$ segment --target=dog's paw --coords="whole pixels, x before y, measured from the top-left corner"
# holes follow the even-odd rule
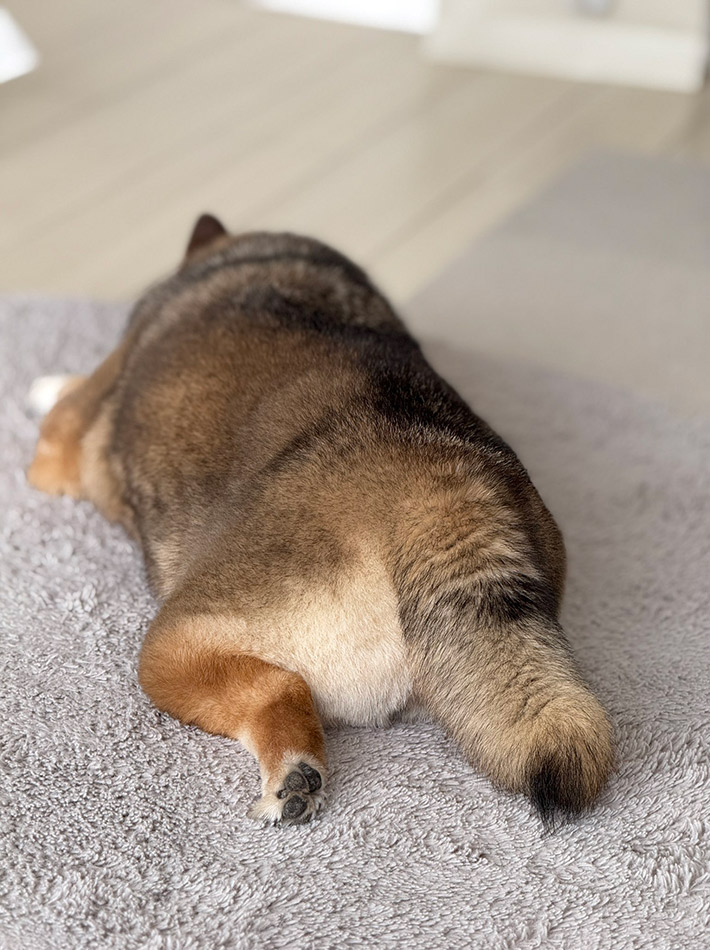
[[[287,763],[280,777],[269,782],[269,786],[262,796],[249,810],[250,817],[272,825],[282,825],[301,824],[310,821],[320,810],[324,801],[324,770],[320,763],[301,761]]]

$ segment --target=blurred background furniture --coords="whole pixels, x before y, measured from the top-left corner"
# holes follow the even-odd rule
[[[704,83],[708,56],[708,5],[706,0],[539,0],[442,0],[440,16],[426,48],[430,54],[445,61],[600,82],[627,84],[685,91],[698,91]]]

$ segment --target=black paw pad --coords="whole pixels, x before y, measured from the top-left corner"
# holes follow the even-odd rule
[[[306,801],[298,795],[293,795],[284,805],[282,814],[284,819],[292,820],[297,818],[303,814],[307,807]]]
[[[311,790],[306,777],[299,771],[294,770],[287,775],[284,782],[285,788],[291,791],[304,790],[308,787],[309,792]]]
[[[315,769],[306,763],[302,762],[299,764],[299,768],[307,783],[309,792],[314,792],[321,788],[322,784],[322,779],[320,773]]]

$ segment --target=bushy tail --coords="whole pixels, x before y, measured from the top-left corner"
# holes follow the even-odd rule
[[[500,786],[529,796],[544,819],[551,822],[558,813],[576,814],[593,803],[608,779],[613,763],[612,731],[607,716],[577,670],[556,616],[556,597],[549,581],[520,550],[525,545],[504,540],[498,533],[473,525],[469,534],[459,528],[457,540],[438,543],[439,532],[427,532],[401,549],[395,572],[402,626],[412,665],[418,699],[456,740],[468,758]]]

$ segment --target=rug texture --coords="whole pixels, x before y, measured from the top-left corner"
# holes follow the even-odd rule
[[[499,792],[467,765],[435,725],[397,725],[384,731],[341,729],[327,735],[332,772],[329,803],[321,819],[308,826],[266,830],[244,816],[259,790],[255,763],[236,743],[186,728],[152,708],[135,681],[138,648],[154,609],[135,545],[86,504],[36,493],[23,479],[38,427],[24,405],[28,385],[38,374],[87,370],[112,347],[125,321],[124,307],[18,298],[3,301],[0,314],[1,578],[0,947],[26,950],[370,947],[375,948],[699,948],[710,942],[710,642],[710,423],[680,420],[638,398],[578,380],[433,346],[430,354],[470,401],[516,448],[564,531],[571,559],[563,618],[580,662],[612,717],[618,737],[618,771],[593,814],[546,835],[527,801]]]

